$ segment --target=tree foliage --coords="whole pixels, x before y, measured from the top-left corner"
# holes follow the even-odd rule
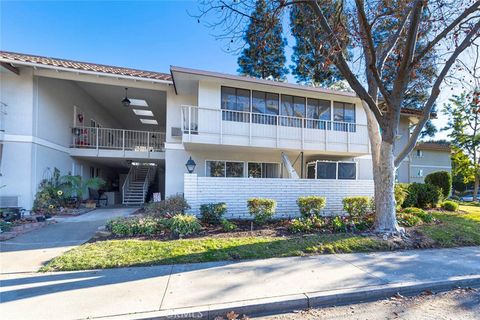
[[[280,16],[274,15],[270,12],[271,9],[265,0],[257,0],[254,11],[251,16],[250,22],[244,36],[244,41],[247,46],[242,52],[238,60],[238,72],[241,74],[263,79],[270,78],[277,80],[283,80],[288,73],[288,69],[284,66],[286,62],[285,51],[286,40],[283,36],[283,29]]]
[[[328,45],[319,45],[317,39],[325,36],[318,23],[318,20],[308,4],[300,4],[291,8],[290,13],[290,21],[291,31],[296,43],[293,47],[293,53],[291,58],[293,63],[290,67],[293,75],[296,77],[297,82],[313,86],[329,87],[343,78],[338,69],[329,60],[329,56],[328,52],[332,48]],[[334,12],[334,9],[341,1],[332,1],[330,10],[325,13],[330,18]]]

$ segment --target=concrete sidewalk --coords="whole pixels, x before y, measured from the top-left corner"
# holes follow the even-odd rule
[[[413,293],[426,289],[443,290],[460,285],[480,285],[480,246],[450,249],[418,250],[364,254],[351,254],[282,258],[236,262],[223,262],[116,269],[91,271],[36,274],[2,274],[0,313],[7,319],[80,319],[102,317],[117,319],[133,319],[168,318],[175,314],[189,318],[202,316],[208,318],[226,310],[234,310],[242,312],[258,312],[272,310],[284,310],[329,304],[345,303],[344,298],[355,301],[392,295],[396,292]]]
[[[139,208],[105,208],[94,210],[79,216],[71,217],[59,217],[55,218],[57,223],[49,225],[43,228],[27,233],[6,241],[0,242],[0,273],[35,272],[46,262],[68,250],[87,241],[92,237],[99,227],[105,225],[106,221],[116,217],[125,216],[134,213]]]

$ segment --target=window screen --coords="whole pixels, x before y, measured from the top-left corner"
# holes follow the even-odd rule
[[[337,164],[334,162],[317,162],[317,179],[336,179],[336,168]]]
[[[354,163],[345,163],[339,162],[338,165],[338,179],[346,179],[355,180],[356,178],[356,164]]]

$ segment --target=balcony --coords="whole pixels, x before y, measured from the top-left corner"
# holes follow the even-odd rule
[[[367,125],[361,124],[294,117],[228,110],[214,109],[182,105],[182,121],[183,143],[218,144],[240,146],[247,146],[286,149],[319,151],[342,154],[355,154],[360,155],[369,153],[369,141]]]
[[[164,157],[163,153],[165,141],[165,132],[142,131],[95,127],[74,127],[72,130],[72,142],[70,150],[70,154],[74,156],[114,157],[145,159],[153,158],[154,159],[159,159]]]

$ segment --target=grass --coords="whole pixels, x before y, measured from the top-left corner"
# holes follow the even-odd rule
[[[386,249],[387,245],[382,241],[366,237],[341,234],[333,235],[315,235],[291,237],[259,237],[227,238],[193,239],[165,241],[145,240],[111,240],[85,244],[70,251],[61,256],[54,259],[41,269],[41,271],[65,271],[119,267],[202,262],[212,261],[246,259],[259,259],[275,257],[298,256],[314,253],[339,253],[376,251]]]
[[[64,271],[153,265],[204,262],[226,260],[253,259],[260,259],[276,257],[297,256],[319,253],[342,253],[379,251],[391,249],[388,243],[377,238],[364,237],[348,234],[334,234],[328,235],[314,234],[305,236],[279,237],[259,237],[207,238],[166,241],[146,240],[116,240],[100,241],[82,245],[54,259],[41,269],[41,271]],[[436,247],[450,247],[472,245],[480,245],[480,207],[473,205],[461,205],[459,209],[467,213],[433,212],[434,216],[440,223],[420,226],[418,230],[434,241]]]
[[[480,245],[480,208],[476,205],[465,205],[460,206],[459,210],[467,212],[465,214],[441,212],[436,212],[433,214],[435,218],[442,222],[441,224],[423,226],[421,230],[424,234],[436,242],[441,247],[449,247],[475,245]]]

